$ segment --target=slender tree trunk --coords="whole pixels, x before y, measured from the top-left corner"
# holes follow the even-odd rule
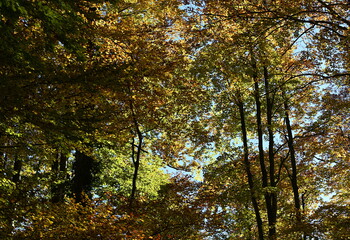
[[[263,225],[261,217],[257,199],[254,184],[253,175],[251,172],[249,157],[248,145],[247,134],[245,119],[245,112],[243,102],[239,100],[238,103],[240,118],[242,135],[242,139],[244,151],[244,162],[245,170],[247,175],[249,187],[251,195],[251,199],[255,215],[257,226],[258,228],[259,240],[263,240],[264,238],[263,229]]]
[[[257,69],[256,65],[257,64],[253,62],[254,76],[253,76],[255,92],[254,91],[256,106],[256,116],[257,124],[258,142],[259,156],[259,160],[262,176],[262,187],[265,188],[268,186],[268,176],[266,168],[265,161],[263,143],[263,142],[262,120],[260,95],[259,84],[256,74]]]
[[[269,183],[268,179],[268,175],[265,163],[265,152],[263,146],[263,138],[261,108],[259,85],[257,78],[254,78],[255,94],[256,109],[257,115],[256,113],[257,127],[258,138],[259,160],[261,169],[262,177],[262,184],[263,190],[267,188]],[[271,240],[275,236],[275,232],[274,228],[276,220],[276,213],[277,205],[274,209],[275,200],[274,196],[270,192],[266,191],[264,194],[266,209],[268,214],[269,228],[269,237]],[[272,176],[274,176],[274,156],[271,156],[273,149],[273,136],[271,131],[269,131],[269,151],[270,177],[272,171]],[[272,112],[268,105],[267,115],[271,115]],[[275,181],[270,179],[271,187]],[[272,151],[270,150],[272,145]],[[273,158],[271,162],[271,157]],[[272,167],[270,166],[272,162]],[[271,118],[270,123],[271,125]],[[272,135],[272,140],[271,138]]]
[[[5,212],[6,213],[5,218],[6,226],[4,230],[4,233],[0,233],[0,236],[4,236],[5,238],[3,239],[9,239],[11,238],[7,238],[12,234],[15,229],[14,227],[14,223],[17,218],[18,211],[16,202],[20,200],[25,198],[26,193],[18,189],[18,191],[15,191],[13,195],[11,200],[15,202],[6,207],[7,208]],[[21,179],[22,163],[22,161],[18,159],[18,155],[19,154],[15,153],[14,158],[14,166],[13,164],[14,175],[12,176],[12,180],[13,182],[16,186],[16,188],[19,188],[19,184]]]
[[[306,204],[305,200],[306,202],[306,198],[307,196],[306,191],[302,193],[301,198],[301,203],[302,211],[305,212],[306,210]],[[308,236],[304,231],[302,238],[304,240],[306,240]]]
[[[54,203],[62,202],[64,200],[65,192],[65,188],[66,182],[65,184],[66,178],[66,173],[67,169],[66,168],[68,159],[66,155],[61,152],[57,152],[57,157],[52,166],[53,180],[52,178],[53,183],[52,190],[51,188],[52,196],[51,201]],[[57,185],[54,181],[60,181]]]
[[[293,136],[289,115],[289,107],[287,102],[286,99],[284,103],[285,113],[285,120],[288,136],[288,145],[290,152],[291,165],[292,169],[291,182],[293,191],[294,199],[294,203],[296,211],[296,219],[299,224],[301,221],[301,209],[298,184],[297,181],[297,170],[295,152],[294,145]]]
[[[267,119],[268,139],[269,146],[268,155],[269,167],[270,187],[274,189],[276,187],[275,170],[274,147],[274,136],[272,124],[273,112],[273,100],[271,96],[269,84],[269,77],[267,67],[264,67],[265,94],[266,96],[266,115]],[[277,194],[274,190],[268,192],[269,197],[267,203],[267,211],[269,227],[269,239],[273,240],[276,239],[276,232],[277,210]]]
[[[291,183],[293,191],[294,203],[294,205],[296,213],[296,222],[299,226],[302,223],[301,208],[300,198],[299,193],[299,189],[297,179],[297,170],[295,152],[294,146],[294,142],[292,130],[289,115],[289,110],[290,112],[289,106],[287,100],[285,96],[285,92],[283,91],[284,102],[285,118],[285,122],[287,130],[288,138],[287,136],[288,145],[290,153],[290,157],[292,170],[291,178]],[[304,232],[302,240],[303,239],[305,239],[306,235]]]
[[[134,202],[137,190],[137,181],[139,172],[140,160],[141,154],[140,156],[141,151],[140,151],[142,143],[142,136],[140,137],[139,135],[138,140],[138,145],[136,146],[136,150],[135,152],[134,138],[133,140],[133,144],[132,149],[133,147],[132,154],[132,159],[134,167],[133,177],[132,182],[132,189],[130,197],[130,208],[134,207],[133,206],[133,202]]]
[[[136,146],[135,142],[135,138],[133,138],[132,143],[132,160],[134,167],[133,177],[132,182],[132,190],[130,196],[130,201],[129,205],[130,211],[133,207],[133,204],[135,200],[137,189],[137,182],[141,157],[142,146],[143,142],[143,136],[139,126],[133,106],[132,102],[131,101],[130,105],[133,117],[135,127],[136,135],[138,142]],[[135,150],[136,147],[136,152]]]
[[[257,127],[258,139],[259,159],[262,176],[262,185],[263,189],[267,189],[269,183],[268,179],[268,175],[265,163],[265,152],[263,146],[263,138],[261,108],[260,94],[259,89],[259,85],[258,81],[255,81],[255,93],[256,107],[257,115],[256,113]],[[275,222],[273,216],[273,197],[270,192],[266,191],[265,193],[264,191],[265,204],[268,215],[269,223],[269,238],[271,238],[271,236],[275,235],[274,231],[270,232],[270,229],[271,225],[274,226],[273,222]],[[271,161],[268,162],[271,164]],[[269,159],[270,161],[270,157],[269,155]],[[271,172],[271,167],[270,170]]]
[[[5,153],[1,151],[0,154],[0,161],[1,165],[0,169],[5,169],[6,167],[6,153]],[[0,136],[1,138],[1,134]]]
[[[12,178],[12,181],[17,184],[20,180],[22,167],[22,161],[18,159],[18,155],[16,154],[15,154],[14,171],[15,173]]]

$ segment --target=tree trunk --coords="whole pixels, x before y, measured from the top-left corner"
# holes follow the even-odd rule
[[[259,239],[259,240],[263,240],[264,238],[263,229],[263,225],[261,217],[255,190],[253,176],[251,172],[249,157],[248,145],[247,134],[245,119],[245,112],[243,102],[239,100],[238,103],[240,118],[242,135],[242,139],[244,152],[244,162],[245,170],[247,175],[249,187],[251,195],[251,199],[255,214],[256,221],[258,229]]]
[[[22,168],[22,161],[18,159],[18,155],[16,154],[15,154],[14,171],[15,173],[12,178],[12,180],[16,185],[20,180],[20,176]]]
[[[96,168],[94,160],[92,158],[77,150],[75,154],[75,163],[74,161],[73,168],[74,176],[72,180],[72,192],[76,201],[76,202],[80,203],[83,202],[83,198],[84,192],[88,196],[92,195],[91,194],[92,187],[93,181],[93,176],[95,172]]]
[[[291,181],[294,197],[294,203],[296,211],[296,216],[297,222],[301,222],[301,211],[300,207],[301,207],[300,203],[299,190],[297,180],[297,170],[295,153],[293,137],[292,130],[290,122],[289,113],[289,107],[287,102],[286,99],[284,103],[285,113],[285,120],[288,136],[288,145],[290,152],[291,165],[292,169]]]
[[[133,177],[132,182],[132,189],[130,197],[130,209],[132,209],[136,194],[137,188],[137,182],[139,170],[140,163],[140,159],[141,155],[140,156],[141,150],[142,140],[142,136],[138,136],[138,144],[136,147],[137,148],[135,152],[135,148],[134,140],[133,138],[132,145],[132,159],[134,167]]]
[[[137,146],[135,143],[135,138],[133,138],[132,143],[132,160],[134,167],[133,177],[132,182],[132,190],[130,196],[130,201],[129,205],[130,211],[133,207],[133,204],[135,200],[137,189],[137,182],[141,157],[142,146],[143,142],[143,136],[138,122],[136,116],[132,102],[130,102],[130,106],[132,114],[135,127],[136,136],[138,141]],[[135,150],[136,147],[136,152]]]
[[[261,106],[259,84],[256,74],[257,68],[256,69],[256,65],[253,61],[253,64],[254,76],[253,76],[255,92],[254,91],[256,106],[256,116],[257,124],[258,142],[259,156],[259,160],[262,176],[262,187],[265,188],[268,186],[268,176],[266,168],[265,161],[263,145],[263,136],[262,125]]]
[[[292,130],[289,115],[289,110],[290,112],[289,106],[287,100],[285,96],[285,92],[283,91],[284,102],[285,118],[285,122],[287,130],[287,132],[288,138],[287,136],[288,145],[290,153],[290,157],[291,163],[292,173],[290,178],[293,192],[294,201],[294,205],[296,213],[296,223],[301,226],[302,220],[301,211],[301,207],[297,177],[297,170],[295,152],[294,146],[294,142]],[[306,235],[304,232],[302,239],[305,239]]]
[[[268,138],[269,147],[268,154],[269,168],[270,186],[273,190],[266,193],[269,197],[267,199],[267,211],[269,227],[269,239],[273,240],[276,239],[276,232],[277,210],[277,194],[274,189],[276,188],[275,170],[274,147],[274,136],[272,124],[273,112],[273,100],[271,96],[269,84],[269,77],[267,67],[264,67],[265,94],[266,96],[266,116],[267,120]]]
[[[54,203],[62,202],[64,199],[66,191],[66,173],[67,169],[66,168],[68,159],[66,155],[61,152],[57,152],[57,157],[52,166],[52,172],[53,176],[52,181],[53,181],[51,190],[52,196],[51,201]],[[54,181],[59,181],[59,183],[54,183]]]

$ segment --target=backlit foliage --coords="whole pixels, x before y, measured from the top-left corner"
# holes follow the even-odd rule
[[[234,0],[158,0],[78,1],[9,0],[0,2],[0,199],[0,239],[270,239],[349,239],[349,233],[350,141],[349,116],[349,48],[350,6],[348,1],[312,0],[308,1]]]

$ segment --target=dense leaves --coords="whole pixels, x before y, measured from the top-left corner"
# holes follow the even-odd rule
[[[172,0],[68,1],[27,1],[12,0],[0,2],[0,134],[0,239],[290,239],[349,239],[349,233],[349,116],[349,2],[344,0],[276,1],[197,0],[189,1]]]

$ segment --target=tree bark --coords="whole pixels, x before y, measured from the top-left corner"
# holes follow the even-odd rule
[[[15,174],[13,175],[12,180],[16,185],[20,180],[21,176],[20,173],[21,175],[22,165],[22,161],[18,159],[18,155],[16,154],[15,153],[14,169]]]
[[[132,160],[134,167],[133,177],[132,182],[132,190],[130,196],[130,209],[134,208],[133,207],[133,203],[134,203],[137,190],[137,181],[139,172],[140,160],[141,154],[142,138],[142,134],[138,135],[138,144],[136,147],[137,148],[135,152],[135,140],[133,138],[132,145]]]
[[[269,146],[268,153],[269,169],[269,173],[270,187],[274,189],[276,188],[275,170],[274,147],[274,136],[272,123],[273,115],[273,100],[271,97],[271,92],[269,84],[269,76],[268,71],[266,66],[263,70],[264,72],[265,91],[266,101],[266,116],[267,120],[268,140]],[[273,190],[266,193],[268,195],[267,202],[267,210],[269,229],[269,239],[273,240],[276,239],[276,232],[277,210],[277,193]]]
[[[296,212],[296,219],[297,223],[301,223],[301,206],[300,201],[299,190],[297,180],[297,170],[295,153],[293,136],[289,115],[289,106],[287,100],[284,96],[284,98],[285,122],[287,130],[288,138],[287,136],[288,145],[290,153],[290,157],[292,170],[291,179],[291,183],[293,191],[294,199],[294,204]],[[284,93],[282,94],[285,95]]]
[[[248,145],[247,134],[245,119],[245,111],[243,103],[240,99],[238,103],[240,118],[242,135],[242,139],[244,152],[244,159],[243,157],[245,169],[247,175],[249,187],[251,195],[251,199],[255,215],[257,226],[258,228],[259,240],[263,240],[264,239],[263,228],[263,223],[261,217],[257,199],[254,184],[253,174],[251,172],[249,157]]]
[[[133,138],[132,143],[132,160],[134,167],[133,177],[132,182],[132,190],[130,196],[130,201],[129,206],[130,210],[132,210],[136,195],[137,189],[137,182],[141,157],[142,146],[143,142],[143,136],[138,122],[136,118],[136,114],[134,110],[133,104],[134,103],[130,102],[130,106],[133,118],[135,128],[136,136],[138,141],[137,146],[135,143],[135,138]],[[135,148],[136,146],[136,151],[135,152]]]
[[[74,176],[72,180],[72,192],[76,201],[76,202],[80,203],[83,202],[83,197],[84,193],[88,195],[88,197],[91,193],[93,181],[93,176],[96,170],[95,167],[95,163],[93,159],[85,154],[77,150],[75,154],[75,161],[73,165]]]
[[[52,187],[51,191],[52,195],[51,201],[54,203],[63,202],[66,192],[66,175],[67,167],[66,169],[68,159],[66,155],[61,152],[57,152],[57,157],[52,166],[52,172],[53,176],[52,181]],[[60,181],[58,184],[54,183],[56,181]]]
[[[253,77],[254,83],[254,94],[256,105],[256,116],[257,124],[258,142],[259,156],[259,160],[262,176],[262,187],[264,188],[268,186],[268,176],[266,168],[265,161],[263,143],[262,119],[261,108],[260,94],[259,85],[259,81],[258,81],[256,72],[257,70],[256,63],[253,62],[253,67],[254,73]]]

